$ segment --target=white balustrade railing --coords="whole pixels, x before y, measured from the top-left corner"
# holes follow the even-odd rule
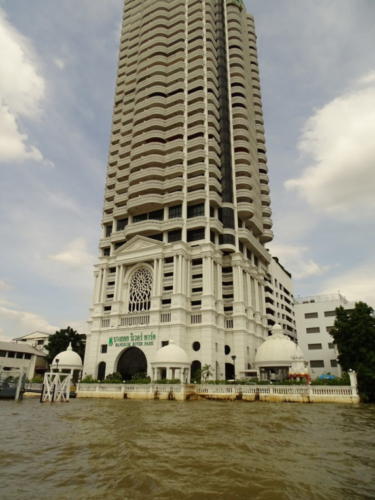
[[[198,314],[191,314],[191,324],[198,324],[202,323],[202,314],[200,313],[196,313]]]
[[[156,391],[160,393],[168,393],[171,391],[175,393],[183,392],[182,391],[185,385],[181,384],[125,384],[118,383],[113,384],[101,383],[80,383],[76,390],[86,392],[94,392],[115,393],[119,392],[130,393],[128,392],[137,393],[146,393],[150,392],[155,393]]]
[[[348,386],[324,386],[302,385],[288,385],[284,386],[274,385],[226,385],[204,384],[198,384],[194,386],[196,393],[201,394],[239,394],[237,393],[247,394],[282,395],[318,396],[357,396],[357,392],[355,388]]]
[[[120,325],[118,326],[134,326],[145,325],[149,325],[150,321],[150,315],[148,314],[138,314],[136,315],[127,315],[120,318]]]
[[[196,384],[189,385],[181,384],[158,384],[154,383],[146,384],[130,384],[84,383],[80,383],[77,389],[80,392],[119,393],[167,393],[171,392],[176,393],[183,393],[187,390],[198,395],[223,395],[231,397],[241,394],[246,395],[280,396],[313,397],[326,399],[338,397],[349,398],[358,396],[356,388],[348,386],[324,386],[302,385],[256,385]]]
[[[165,312],[160,314],[160,322],[163,323],[167,323],[171,322],[171,312]]]
[[[233,324],[234,326],[233,319],[234,318],[226,318],[225,321],[225,328],[228,329],[233,329]]]

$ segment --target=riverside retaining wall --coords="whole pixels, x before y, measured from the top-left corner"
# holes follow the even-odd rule
[[[324,386],[302,385],[288,386],[270,385],[225,385],[203,384],[89,384],[80,383],[77,388],[77,397],[82,398],[136,399],[143,400],[182,400],[200,399],[223,400],[263,401],[268,402],[331,403],[349,403],[354,404],[359,403],[357,388],[349,386]]]

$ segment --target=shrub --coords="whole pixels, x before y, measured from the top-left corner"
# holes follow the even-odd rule
[[[121,373],[117,372],[113,372],[115,373],[109,374],[107,375],[105,381],[102,382],[106,383],[122,383],[123,381]]]
[[[155,383],[158,384],[179,384],[181,383],[180,379],[163,379],[161,380],[156,380]]]
[[[99,381],[95,379],[90,375],[88,375],[84,377],[81,381],[81,383],[96,383]]]
[[[132,380],[128,381],[125,382],[128,384],[150,384],[151,382],[151,378],[149,377],[145,377],[141,378],[133,378]]]
[[[341,378],[327,379],[321,379],[317,378],[317,379],[311,381],[312,386],[313,385],[319,385],[340,386],[348,386],[350,385],[350,381],[349,376],[347,373],[343,373]]]

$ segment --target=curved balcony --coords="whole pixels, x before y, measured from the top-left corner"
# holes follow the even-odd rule
[[[165,179],[163,185],[164,190],[168,191],[169,190],[172,188],[179,186],[181,186],[183,183],[184,182],[182,177],[174,177],[170,179]]]
[[[270,217],[263,217],[263,224],[264,228],[268,230],[272,228],[272,221]]]
[[[261,198],[262,204],[264,207],[266,203],[267,205],[268,206],[269,206],[271,202],[271,199],[269,195],[263,195],[262,193]]]
[[[232,253],[236,252],[236,249],[235,245],[228,243],[221,243],[223,244],[219,244],[220,249],[224,252]],[[233,288],[229,289],[232,290],[232,289]]]
[[[219,193],[221,193],[222,187],[221,181],[220,183],[215,177],[211,177],[210,175],[209,182],[210,190],[212,191],[211,187],[212,188],[213,188]]]
[[[188,202],[199,201],[205,202],[206,196],[205,189],[200,189],[198,190],[187,193],[187,198]]]
[[[222,206],[222,196],[218,194],[218,193],[214,191],[210,191],[209,196],[210,202],[215,202],[212,204],[216,204],[218,206]]]
[[[198,175],[200,176],[190,177],[188,180],[188,186],[189,188],[196,187],[200,187],[203,189],[205,186],[206,182],[205,175]]]
[[[138,194],[139,196],[144,194],[151,193],[151,192],[156,194],[164,192],[164,185],[163,181],[151,180],[146,181],[142,182],[129,186],[128,194],[130,198],[131,198]]]
[[[133,183],[141,181],[145,181],[149,179],[156,180],[162,180],[164,177],[164,172],[165,172],[164,168],[160,167],[147,167],[131,173],[129,177],[129,181]],[[126,184],[129,184],[128,180]]]
[[[113,217],[117,217],[118,218],[123,216],[127,216],[128,213],[127,206],[126,204],[114,208],[113,213],[113,215],[111,215],[111,219],[112,221]],[[105,222],[104,220],[103,218],[103,222]]]
[[[273,233],[271,230],[267,230],[265,229],[260,237],[260,241],[263,243],[265,243],[269,242],[273,240]]]
[[[113,208],[114,206],[114,202],[113,200],[111,201],[105,201],[103,205],[103,209],[105,210],[109,210]]]
[[[271,207],[266,207],[264,206],[263,205],[262,210],[263,217],[270,217],[272,215],[272,211]]]
[[[127,180],[119,182],[116,183],[115,188],[116,193],[120,193],[119,194],[127,190],[129,185],[129,181]]]
[[[126,191],[125,193],[117,194],[116,193],[115,199],[115,203],[117,206],[122,205],[124,205],[128,199],[128,194]]]
[[[248,150],[250,153],[251,146],[250,141],[249,139],[245,140],[244,141],[243,135],[238,134],[236,135],[242,138],[240,139],[234,137],[234,141],[233,142],[234,148],[242,148]],[[239,153],[240,152],[235,152],[236,158]],[[245,152],[247,151],[243,151],[242,154],[250,154]]]
[[[164,200],[163,202],[165,206],[172,206],[177,204],[181,204],[183,198],[183,194],[182,191],[173,191],[175,192],[166,193],[163,198]]]
[[[149,220],[136,223],[131,223],[125,228],[124,233],[126,239],[130,239],[128,238],[135,233],[139,233],[141,232],[145,234],[152,234],[156,232],[161,232],[163,229],[163,221]]]
[[[269,182],[269,178],[267,174],[260,173],[259,175],[259,179],[262,184],[268,184]]]
[[[140,196],[129,199],[127,204],[128,212],[133,213],[136,211],[141,213],[146,212],[152,211],[163,207],[164,201],[164,196],[160,194],[147,194]]]
[[[238,203],[237,204],[237,210],[240,217],[245,218],[250,218],[254,216],[255,212],[255,208],[253,203],[245,202],[240,202]]]
[[[181,164],[174,165],[168,166],[163,169],[165,179],[171,179],[177,177],[181,178],[181,174],[183,171],[183,165],[181,161]],[[182,183],[182,178],[181,181]]]
[[[253,178],[246,175],[236,175],[236,189],[238,190],[247,189],[251,191],[253,188]]]
[[[193,174],[204,174],[206,170],[206,166],[204,162],[201,162],[191,165],[188,166],[188,175]]]
[[[190,218],[186,220],[186,225],[187,229],[191,229],[197,227],[203,227],[207,224],[208,220],[209,219],[203,216],[199,216],[199,217]]]
[[[147,168],[148,165],[154,166],[159,165],[164,165],[165,161],[165,156],[161,154],[150,154],[152,155],[144,156],[142,157],[131,161],[131,167],[133,168],[142,167]]]

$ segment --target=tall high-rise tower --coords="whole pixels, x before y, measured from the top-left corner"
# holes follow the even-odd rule
[[[157,349],[171,339],[185,350],[192,363],[192,372],[207,363],[217,379],[240,377],[252,366],[256,349],[267,334],[264,300],[264,279],[270,258],[263,245],[272,239],[271,216],[261,98],[254,21],[240,0],[128,0],[125,2],[102,223],[103,234],[100,244],[100,261],[95,270],[96,279],[84,371],[102,379],[105,373],[119,371],[126,378],[145,371],[151,373],[150,362]]]

